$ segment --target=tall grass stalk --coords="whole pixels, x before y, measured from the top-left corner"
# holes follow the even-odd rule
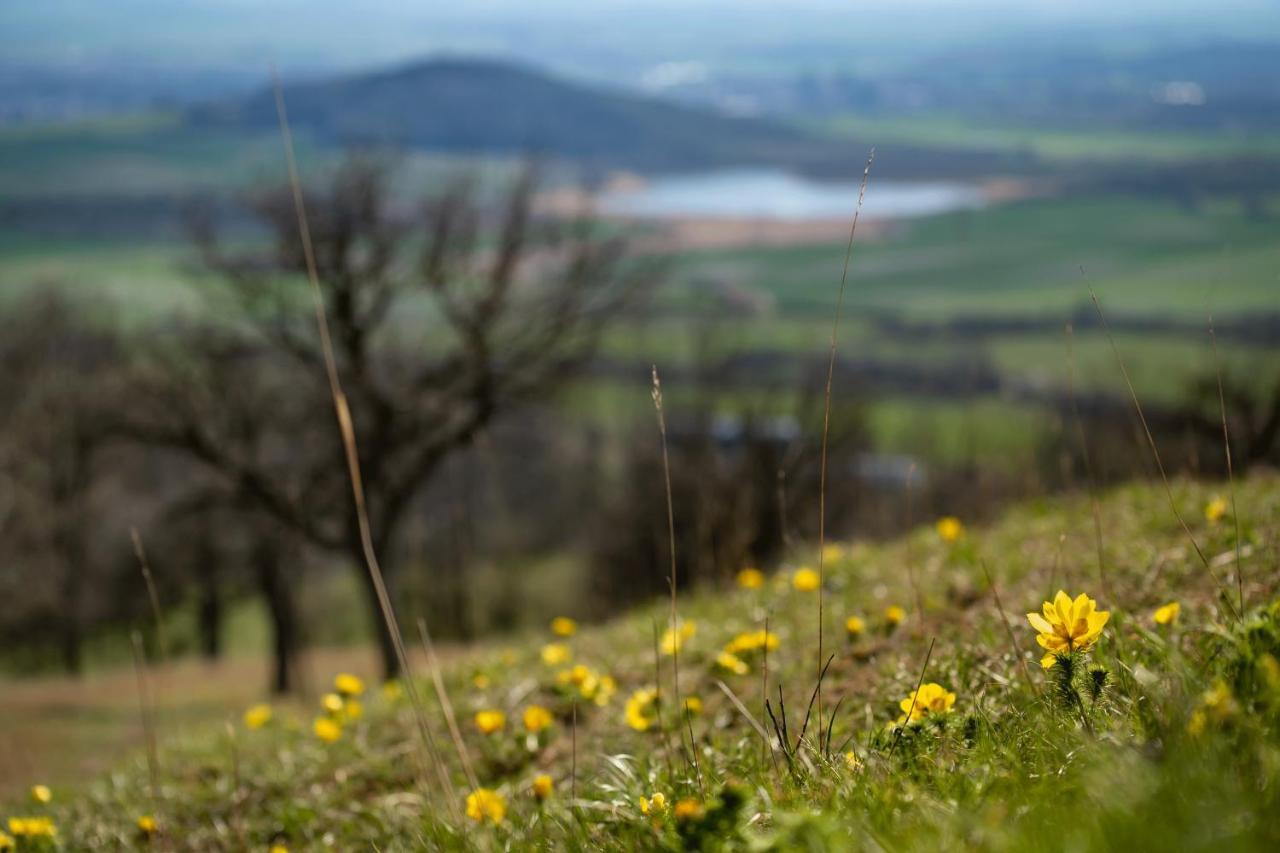
[[[413,681],[404,642],[386,586],[373,543],[365,498],[353,420],[337,369],[311,237],[282,86],[273,69],[275,103],[308,278],[313,299],[313,308],[332,400],[345,454],[361,547],[383,619],[390,634],[400,670],[404,673],[404,689],[410,700],[423,744],[436,770],[442,793],[454,814],[458,817],[458,806],[453,797],[451,781],[434,742],[417,689]]]
[[[681,638],[678,622],[677,603],[677,565],[674,526],[673,500],[670,473],[667,433],[660,380],[656,365],[651,368],[652,385],[651,394],[655,408],[661,441],[669,541],[670,573],[668,579],[670,590],[670,628],[672,639],[674,710],[678,735],[683,744],[683,734],[679,734],[679,722],[684,710],[680,690],[679,657]]]
[[[1073,418],[1086,472],[1094,530],[1095,550],[1101,588],[1111,598],[1105,565],[1100,507],[1097,483],[1092,464],[1091,456],[1075,392],[1075,370],[1074,332],[1072,323],[1068,322],[1065,326],[1065,336],[1067,352],[1067,378],[1068,392]]]
[[[1239,611],[1242,617],[1245,612],[1245,605],[1242,567],[1241,526],[1237,504],[1237,490],[1234,476],[1233,463],[1222,376],[1221,363],[1211,311],[1208,315],[1208,329],[1212,347],[1217,388],[1219,400],[1225,458],[1229,483],[1232,516],[1234,525],[1236,573]]]
[[[427,659],[429,672],[459,760],[469,784],[473,790],[480,787],[478,779],[474,771],[470,756],[456,720],[453,706],[444,683],[434,645],[430,637],[425,619],[420,617],[417,621],[420,640]]]
[[[822,727],[822,675],[824,668],[824,607],[825,517],[828,444],[833,380],[838,346],[838,331],[842,313],[854,238],[875,153],[872,147],[865,165],[845,252],[840,285],[831,331],[828,370],[825,384],[823,426],[821,441],[819,509],[817,616],[817,652],[816,661],[817,689],[816,700],[818,729]]]

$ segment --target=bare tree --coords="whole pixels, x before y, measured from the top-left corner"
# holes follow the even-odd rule
[[[322,190],[304,193],[337,366],[352,409],[374,545],[393,584],[399,533],[423,487],[449,453],[470,443],[498,414],[561,386],[594,351],[607,324],[623,310],[643,279],[638,266],[624,264],[620,241],[601,237],[591,221],[544,222],[533,215],[533,175],[523,174],[500,205],[485,205],[472,185],[460,183],[409,216],[395,211],[387,168],[373,159],[351,158]],[[305,309],[304,253],[288,188],[277,188],[252,199],[252,209],[272,237],[266,252],[227,252],[209,226],[196,229],[204,264],[227,286],[217,291],[222,318],[185,332],[164,358],[133,428],[136,435],[183,450],[215,472],[231,494],[285,525],[313,546],[346,555],[364,580],[369,606],[377,613],[376,595],[365,570],[340,437],[335,427],[314,319]],[[382,626],[377,637],[387,675],[397,670],[391,638]]]

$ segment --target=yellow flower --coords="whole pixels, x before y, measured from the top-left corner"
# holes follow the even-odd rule
[[[760,630],[739,634],[725,646],[724,651],[735,655],[754,652],[763,648],[771,651],[776,649],[779,645],[779,639],[775,633]]]
[[[502,795],[491,789],[485,788],[479,788],[467,795],[466,804],[466,816],[477,822],[482,822],[487,819],[496,825],[503,821],[506,811],[506,803]]]
[[[861,760],[854,751],[850,750],[844,753],[843,757],[846,768],[850,771],[856,772],[862,769],[863,765]]]
[[[342,673],[335,677],[334,684],[335,690],[344,697],[349,697],[362,695],[365,690],[365,686],[362,680],[356,676],[348,673]]]
[[[905,611],[901,606],[895,605],[891,605],[884,610],[884,618],[886,625],[890,628],[895,628],[902,623],[906,615]]]
[[[577,632],[578,626],[575,620],[567,617],[557,617],[551,621],[550,626],[552,633],[561,637],[571,637]]]
[[[476,689],[483,690],[487,689],[491,685],[491,680],[487,674],[483,673],[476,673],[473,677],[472,681],[473,685]]]
[[[333,743],[340,739],[342,734],[342,728],[340,724],[331,718],[327,717],[317,717],[313,723],[313,732],[317,738],[326,743]]]
[[[541,774],[534,778],[531,788],[534,795],[540,801],[548,799],[553,792],[554,784],[552,779],[549,775]]]
[[[845,622],[845,627],[848,634],[851,638],[856,638],[862,635],[865,631],[866,626],[864,620],[857,616],[849,616]]]
[[[1157,608],[1154,612],[1152,618],[1156,624],[1164,626],[1173,624],[1177,619],[1180,613],[1180,604],[1174,601]]]
[[[946,516],[939,519],[936,524],[936,530],[939,536],[944,542],[953,543],[959,540],[964,535],[964,528],[962,523],[956,518],[952,516]]]
[[[658,721],[655,706],[658,695],[657,689],[643,688],[633,692],[626,702],[624,715],[627,725],[637,731],[646,731]]]
[[[50,817],[28,817],[24,818],[16,817],[10,818],[8,822],[9,833],[18,838],[54,838],[57,834],[57,828]]]
[[[1205,519],[1212,523],[1216,523],[1227,515],[1228,509],[1227,502],[1220,496],[1214,496],[1206,505],[1204,511]]]
[[[703,711],[703,704],[701,699],[696,696],[688,696],[683,701],[683,705],[688,714],[693,715],[700,715]]]
[[[719,654],[716,659],[717,666],[734,674],[739,675],[743,675],[749,672],[749,666],[736,655],[730,652],[724,651]]]
[[[568,646],[562,643],[550,643],[543,646],[541,650],[541,658],[544,663],[551,666],[567,663],[571,659],[572,655],[571,651]]]
[[[897,722],[917,722],[929,715],[939,715],[951,712],[957,696],[936,683],[927,683],[901,701],[899,705],[904,714]]]
[[[686,798],[678,801],[674,806],[673,813],[678,820],[694,820],[699,819],[703,816],[704,810],[702,804],[697,800],[690,798]]]
[[[822,555],[824,563],[828,564],[842,560],[846,554],[846,550],[841,544],[835,543],[829,543],[824,546],[822,550]]]
[[[355,699],[349,699],[344,703],[341,714],[344,721],[354,721],[360,719],[363,713],[362,703]]]
[[[1027,617],[1030,623],[1038,632],[1037,643],[1048,652],[1041,660],[1043,668],[1053,667],[1057,653],[1069,654],[1073,651],[1087,651],[1096,642],[1109,618],[1109,612],[1096,610],[1097,602],[1082,593],[1073,600],[1061,589],[1056,595],[1053,602],[1044,602],[1042,610],[1044,614],[1028,613]]]
[[[639,799],[639,807],[642,814],[647,815],[659,815],[665,812],[667,808],[667,802],[664,794],[660,792],[656,792],[649,798],[642,796]]]
[[[344,705],[344,700],[338,693],[327,693],[322,696],[321,703],[324,710],[328,713],[335,716],[342,713]]]
[[[744,568],[736,575],[736,581],[738,586],[745,589],[758,589],[763,586],[765,579],[763,572],[756,568]]]
[[[281,844],[275,844],[270,848],[269,853],[289,853],[288,849],[285,845]]]
[[[0,831],[0,853],[8,853],[14,849],[15,843],[13,838],[2,831]]]
[[[49,787],[41,784],[37,784],[32,787],[30,793],[32,800],[37,803],[44,804],[48,804],[52,799],[52,793]]]
[[[392,679],[383,683],[381,690],[384,700],[389,703],[394,703],[399,701],[404,696],[404,689],[402,684],[397,680]]]
[[[528,732],[536,734],[551,726],[553,722],[553,717],[550,711],[544,707],[537,705],[531,705],[523,711],[523,724]]]
[[[605,675],[600,678],[594,694],[591,698],[595,704],[602,707],[608,704],[617,689],[616,680],[611,676]]]
[[[482,734],[489,735],[504,729],[506,720],[505,715],[502,711],[494,709],[480,710],[475,716],[474,721],[476,726]]]
[[[664,633],[661,639],[660,646],[663,655],[674,655],[689,640],[696,634],[697,626],[693,621],[685,621],[679,624],[678,631],[668,628]]]
[[[792,585],[795,590],[803,592],[810,592],[815,591],[819,588],[821,580],[819,574],[811,568],[804,567],[795,571],[792,577]]]
[[[273,715],[273,711],[271,706],[267,704],[259,704],[253,706],[246,710],[243,716],[243,720],[246,727],[251,730],[256,730],[261,728],[268,724],[271,720]]]
[[[136,822],[138,830],[146,836],[150,836],[156,833],[158,826],[154,817],[147,815],[139,816]]]

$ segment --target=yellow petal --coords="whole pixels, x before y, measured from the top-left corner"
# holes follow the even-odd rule
[[[1045,634],[1053,634],[1053,628],[1049,622],[1038,614],[1034,613],[1027,613],[1027,618],[1032,627],[1038,631]]]
[[[1046,654],[1041,660],[1041,664],[1044,669],[1048,669],[1052,667],[1056,661],[1056,655],[1052,654]]]
[[[1072,622],[1072,601],[1065,591],[1059,590],[1054,599],[1054,609],[1058,617],[1056,622],[1069,626]]]

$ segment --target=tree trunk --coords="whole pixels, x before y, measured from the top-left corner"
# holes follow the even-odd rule
[[[293,688],[298,648],[298,623],[293,595],[281,567],[279,544],[264,536],[255,547],[254,564],[260,589],[266,601],[273,628],[273,668],[271,680],[271,691],[277,694],[287,693]]]

